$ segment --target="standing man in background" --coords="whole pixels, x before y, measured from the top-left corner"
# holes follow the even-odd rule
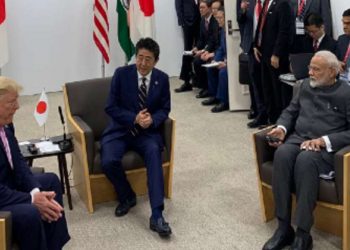
[[[175,4],[178,21],[178,25],[182,27],[184,43],[184,51],[190,51],[194,47],[197,42],[199,35],[200,16],[199,9],[198,0],[175,0]],[[175,92],[183,92],[192,90],[192,85],[190,84],[190,80],[193,75],[192,67],[193,56],[182,55],[182,63],[180,77],[184,82],[179,88],[175,89]]]
[[[104,172],[113,185],[118,196],[119,204],[115,210],[115,215],[118,217],[126,215],[130,209],[136,205],[136,195],[126,177],[121,161],[124,154],[127,150],[134,150],[142,156],[146,166],[147,172],[147,180],[148,190],[152,213],[150,219],[150,229],[156,232],[162,237],[168,237],[172,232],[170,227],[164,218],[162,214],[164,207],[164,184],[161,153],[164,147],[164,143],[160,133],[161,126],[168,117],[170,110],[170,101],[169,78],[167,74],[155,68],[156,63],[158,62],[160,51],[159,46],[155,41],[150,38],[139,39],[136,45],[136,64],[126,66],[117,68],[112,80],[110,92],[105,110],[111,121],[103,133],[101,140],[101,158],[102,168]]]
[[[289,1],[285,0],[265,0],[263,4],[256,31],[254,43],[254,52],[255,58],[260,64],[261,76],[264,95],[264,100],[267,111],[268,117],[270,123],[274,124],[284,108],[288,106],[292,96],[292,87],[284,83],[279,80],[279,75],[289,72],[289,52],[293,35],[293,27],[292,13]]]
[[[340,61],[341,67],[340,77],[345,80],[349,80],[347,81],[350,82],[350,9],[348,9],[343,12],[342,19],[344,34],[339,36],[337,45],[336,54],[339,61]]]
[[[264,1],[265,0],[237,0],[237,19],[239,26],[241,34],[241,47],[244,53],[248,54],[248,63],[249,73],[251,80],[251,84],[249,85],[249,89],[251,101],[251,106],[250,111],[248,114],[248,119],[254,119],[251,121],[246,125],[250,128],[255,128],[267,124],[267,118],[266,109],[263,98],[263,90],[261,82],[261,73],[260,64],[256,60],[254,56],[253,45],[255,32]]]

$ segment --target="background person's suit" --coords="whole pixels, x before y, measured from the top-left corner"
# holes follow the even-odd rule
[[[56,175],[52,174],[47,174],[33,175],[23,157],[18,146],[18,143],[14,135],[14,130],[12,124],[4,127],[8,142],[10,147],[13,165],[13,169],[11,168],[2,140],[0,140],[0,211],[11,211],[12,215],[13,233],[14,238],[21,248],[26,249],[61,249],[70,238],[68,233],[66,221],[64,216],[56,222],[47,223],[42,220],[38,209],[32,203],[30,192],[36,187],[43,191],[54,191],[56,195],[55,199],[63,206],[61,185]]]
[[[337,44],[336,55],[338,59],[338,60],[343,61],[344,58],[348,47],[350,42],[350,36],[345,34],[338,36]]]
[[[197,42],[199,35],[199,27],[201,18],[199,11],[199,7],[195,0],[175,0],[175,4],[178,21],[178,25],[182,27],[183,32],[184,46],[184,50],[187,51],[191,50]],[[192,62],[193,58],[189,56],[182,56],[182,64],[180,76],[180,79],[184,81],[188,83],[191,77],[192,69]]]
[[[290,223],[291,209],[291,192],[294,184],[297,200],[297,207],[295,213],[296,223],[297,227],[309,232],[313,224],[313,217],[312,213],[316,203],[318,192],[319,174],[327,174],[334,169],[333,164],[334,153],[345,146],[350,144],[350,104],[349,100],[350,90],[350,86],[344,82],[339,80],[332,86],[320,88],[312,88],[309,83],[309,78],[302,83],[299,91],[293,99],[290,105],[283,112],[277,122],[278,125],[283,125],[287,130],[287,138],[285,142],[278,147],[274,157],[273,176],[273,190],[276,207],[276,214],[277,218],[287,223]],[[300,144],[306,140],[319,138],[323,136],[328,136],[332,147],[333,152],[327,152],[325,148],[319,152],[300,150]]]
[[[136,64],[118,68],[115,72],[112,80],[110,92],[105,110],[111,119],[101,138],[101,155],[102,167],[105,173],[114,186],[117,193],[119,201],[123,202],[130,197],[135,195],[126,178],[125,173],[121,165],[121,159],[127,149],[131,149],[135,150],[143,157],[147,169],[148,187],[149,195],[152,208],[162,206],[164,197],[164,191],[163,176],[161,162],[161,152],[163,149],[163,141],[160,134],[160,127],[167,118],[170,111],[170,101],[169,82],[168,75],[161,71],[154,68],[152,72],[145,106],[152,117],[153,122],[149,128],[145,129],[140,128],[138,136],[133,136],[130,131],[134,126],[135,117],[141,109],[138,102],[138,77]]]
[[[263,89],[265,106],[267,110],[268,117],[271,123],[275,123],[282,110],[287,107],[291,99],[292,93],[292,88],[286,84],[282,83],[279,79],[279,75],[289,72],[289,63],[288,56],[293,34],[293,24],[291,8],[287,0],[272,0],[267,11],[265,24],[263,27],[261,37],[261,45],[258,44],[259,31],[262,21],[263,14],[260,15],[255,36],[254,45],[261,53],[261,70],[260,68]],[[271,64],[271,56],[274,55],[279,57],[279,68],[277,69],[273,68]],[[264,8],[267,2],[265,0],[263,7]]]
[[[200,36],[196,46],[199,50],[205,50],[209,52],[214,52],[217,48],[219,45],[219,27],[217,22],[214,16],[211,16],[208,27],[208,30],[206,29],[205,24],[205,19],[206,18],[202,17],[200,25]],[[201,57],[196,57],[194,60],[194,68],[197,80],[197,84],[199,88],[206,89],[208,88],[207,76],[206,71],[201,65],[205,63],[207,63],[199,58]]]
[[[318,46],[316,51],[314,50],[313,45],[313,40],[310,36],[306,36],[303,40],[302,53],[314,53],[318,51],[325,50],[327,50],[335,54],[336,53],[336,49],[337,43],[333,38],[326,34],[325,35],[321,42]]]
[[[261,119],[266,116],[266,109],[263,98],[263,91],[261,83],[260,65],[259,65],[254,56],[253,50],[254,34],[254,27],[255,9],[256,1],[254,0],[249,1],[249,5],[248,9],[244,13],[241,9],[241,4],[242,0],[237,0],[237,22],[238,22],[241,35],[241,47],[244,53],[248,53],[248,62],[249,72],[251,79],[251,83],[249,86],[249,90],[251,101],[251,108],[257,115]]]

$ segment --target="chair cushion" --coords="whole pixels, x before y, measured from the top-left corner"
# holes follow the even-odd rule
[[[124,155],[122,159],[122,165],[125,170],[130,170],[137,169],[145,167],[145,164],[142,158],[137,152],[133,151],[127,151]],[[99,174],[103,173],[102,170],[101,166],[100,153],[101,145],[100,147],[100,142],[95,142],[95,152],[94,163],[91,174]],[[167,149],[165,147],[162,153],[162,163],[170,161],[169,157],[169,153]]]
[[[338,198],[335,183],[334,181],[324,180],[320,178],[319,187],[319,195],[318,200],[321,201],[330,203],[335,204],[341,204],[341,202]],[[260,175],[262,182],[263,182],[269,185],[272,185],[272,177],[273,165],[272,161],[267,161],[262,164],[260,170]]]

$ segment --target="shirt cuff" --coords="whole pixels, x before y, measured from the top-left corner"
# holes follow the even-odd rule
[[[333,151],[331,143],[328,136],[322,136],[323,140],[325,141],[326,147],[327,152],[332,152]]]
[[[34,201],[34,195],[39,192],[40,192],[39,188],[35,188],[31,190],[33,191],[30,192],[31,198],[31,203],[35,202]]]
[[[277,128],[281,128],[284,132],[286,136],[287,133],[287,129],[282,125],[278,125]]]

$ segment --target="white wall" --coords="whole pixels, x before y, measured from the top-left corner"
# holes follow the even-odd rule
[[[343,34],[342,21],[341,23],[342,15],[345,10],[350,8],[350,4],[349,1],[333,0],[331,0],[331,5],[333,21],[334,34],[334,38],[337,39],[339,35]]]
[[[6,0],[10,57],[9,63],[3,67],[2,74],[13,78],[23,85],[24,89],[23,94],[30,94],[39,93],[44,88],[48,91],[55,91],[60,90],[63,83],[70,81],[101,77],[101,56],[92,39],[93,21],[93,0]],[[181,53],[183,49],[181,30],[177,25],[176,14],[174,8],[174,0],[154,0],[155,6],[156,39],[159,43],[161,48],[160,60],[157,66],[172,76],[179,74],[181,62]],[[111,61],[106,67],[106,76],[112,75],[116,67],[124,64],[125,58],[117,39],[117,27],[116,0],[109,0],[109,10]]]
[[[2,74],[13,78],[24,86],[23,94],[29,94],[40,93],[43,87],[48,91],[55,91],[60,90],[63,82],[93,78],[101,76],[101,56],[92,39],[93,15],[93,0],[7,0],[7,14],[10,57],[10,61],[2,70]],[[177,25],[176,15],[174,5],[174,0],[154,0],[155,6],[156,38],[161,48],[160,60],[157,66],[172,76],[179,75],[181,63],[181,54],[183,49],[182,34],[181,30]],[[117,39],[117,27],[116,0],[109,0],[110,41],[111,53],[111,63],[106,66],[106,75],[109,76],[113,74],[115,68],[124,64],[125,59]],[[334,24],[335,37],[342,33],[341,16],[342,12],[349,7],[347,1],[331,0]]]

